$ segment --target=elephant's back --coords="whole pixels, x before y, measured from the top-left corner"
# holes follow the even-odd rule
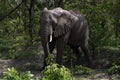
[[[75,23],[71,30],[70,35],[68,42],[69,44],[74,45],[80,45],[84,42],[82,41],[88,40],[89,30],[86,18],[84,16],[80,16],[79,20]]]

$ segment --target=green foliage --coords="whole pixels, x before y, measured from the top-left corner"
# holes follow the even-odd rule
[[[109,75],[118,73],[119,75],[120,71],[120,65],[115,65],[111,67],[107,70],[107,72]]]
[[[35,0],[26,0],[22,3],[23,4],[14,10],[14,8],[23,0],[11,0],[13,1],[7,0],[0,0],[0,11],[1,9],[0,16],[1,14],[0,19],[3,17],[6,19],[1,20],[0,23],[0,58],[13,58],[11,59],[18,58],[24,58],[28,57],[29,58],[34,57],[38,55],[40,48],[38,51],[38,46],[42,44],[40,44],[39,31],[40,27],[39,20],[39,15],[43,8],[47,6],[49,10],[50,9],[53,9],[59,3],[58,1],[58,0],[49,0],[47,3],[47,0],[36,0],[35,4],[33,4],[34,9],[32,14],[32,18],[30,18],[30,3]],[[120,9],[119,11],[120,5],[120,0],[60,0],[59,1],[63,1],[62,7],[66,9],[67,10],[74,10],[74,11],[86,16],[90,30],[90,34],[89,37],[90,37],[89,41],[90,49],[91,53],[95,53],[95,57],[99,52],[104,51],[104,47],[114,47],[120,50],[120,25]],[[65,55],[64,58],[68,61],[65,63],[70,63],[71,56],[69,55],[67,59]],[[49,60],[46,60],[48,64],[51,64],[51,62],[54,62],[54,58],[53,60],[47,59]],[[4,17],[5,15],[11,11],[12,9],[14,11],[6,16],[8,17]],[[68,55],[69,51],[68,48],[66,48],[66,52]],[[113,64],[120,63],[119,59],[117,62],[117,63],[113,60],[114,61]],[[32,27],[31,27],[28,25],[32,23]],[[32,35],[32,37],[30,37],[30,32]],[[30,22],[30,19],[32,19],[32,22]],[[109,50],[110,54],[112,51],[110,52]],[[31,28],[31,32],[30,30]]]
[[[55,64],[50,64],[52,65],[48,65],[45,69],[45,70],[42,71],[42,79],[40,80],[72,80],[70,71],[65,67],[61,65]]]
[[[81,74],[82,75],[83,74],[88,75],[93,73],[93,70],[87,67],[85,67],[81,65],[77,66],[75,66],[75,68],[73,70],[74,73],[77,74]]]
[[[33,76],[34,75],[29,72],[31,71],[27,71],[25,72],[20,75],[21,79],[22,80],[31,80],[31,79]]]
[[[59,65],[54,63],[54,55],[53,54],[49,54],[47,58],[46,57],[46,62],[48,66],[46,66],[44,70],[43,70],[41,74],[42,74],[42,79],[40,80],[71,80],[72,78],[71,79],[71,74],[69,70],[69,68],[68,70],[65,66]]]
[[[5,72],[4,73],[3,79],[8,80],[39,80],[37,78],[35,79],[31,78],[33,77],[33,73],[32,75],[30,71],[22,72],[24,73],[19,73],[16,69],[12,67],[13,68],[8,68],[8,70],[9,71]]]
[[[54,55],[53,54],[49,54],[47,58],[46,57],[46,61],[47,65],[53,64],[55,62],[54,57]]]
[[[6,72],[4,72],[4,79],[11,80],[18,80],[19,78],[18,71],[14,68],[8,68],[8,71]]]
[[[42,74],[42,80],[71,80],[71,74],[69,70],[69,68],[68,70],[65,66],[59,65],[54,63],[54,55],[53,54],[49,54],[47,58],[46,57],[46,62],[48,66],[46,66],[44,70],[43,70],[41,74]]]
[[[27,48],[33,46],[31,45],[30,44],[29,29],[28,25],[29,27],[29,10],[25,7],[26,6],[24,5],[29,6],[30,2],[31,1],[26,1],[27,4],[21,4],[23,5],[19,7],[12,13],[7,15],[10,15],[1,21],[0,22],[0,57],[11,58],[15,58],[17,54],[18,56],[22,50],[24,54],[24,50]],[[14,1],[0,1],[0,8],[2,11],[0,12],[1,16],[0,19],[5,15],[11,11],[9,10],[13,10],[13,8],[17,6],[21,1],[17,0],[12,0]],[[33,13],[35,14],[34,16],[34,20],[32,20],[34,27],[33,26],[32,30],[33,37],[35,40],[33,40],[33,45],[36,45],[36,41],[37,43],[36,39],[38,39],[39,22],[39,11]],[[37,6],[36,5],[36,10],[39,10]],[[38,42],[37,44],[39,44]]]
[[[115,60],[113,60],[112,64],[113,66],[118,65],[120,65],[120,57],[116,58]]]

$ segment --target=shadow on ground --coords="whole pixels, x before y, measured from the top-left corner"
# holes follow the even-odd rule
[[[0,59],[0,78],[1,76],[2,78],[3,72],[7,71],[7,68],[12,67],[14,67],[21,72],[24,71],[31,71],[32,75],[33,73],[34,75],[39,77],[40,75],[40,69],[42,66],[42,64],[40,64],[39,60],[26,60],[28,59],[24,60],[26,59],[21,60],[11,59],[6,60],[4,59]],[[95,69],[93,74],[89,75],[73,75],[73,78],[76,80],[120,80],[120,75],[116,74],[110,76],[105,73],[103,69],[98,69],[100,70],[96,69]]]

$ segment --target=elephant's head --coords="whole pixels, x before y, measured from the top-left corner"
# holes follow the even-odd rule
[[[53,17],[53,15],[47,8],[43,8],[45,9],[41,12],[40,19],[40,27],[41,25],[40,33],[41,39],[43,39],[46,43],[50,37],[50,40],[48,41],[52,41],[53,27],[53,22],[54,24],[57,23],[57,19],[56,19],[54,15]]]
[[[77,17],[69,12],[70,11],[64,10],[61,8],[56,8],[52,10],[48,10],[47,8],[43,8],[45,9],[41,12],[40,19],[41,31],[40,29],[41,35],[42,36],[43,36],[46,42],[47,41],[52,41],[52,35],[54,35],[54,37],[57,37],[62,35],[69,31],[71,27],[77,19]]]

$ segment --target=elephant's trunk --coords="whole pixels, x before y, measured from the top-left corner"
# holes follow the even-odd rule
[[[43,30],[42,29],[40,33],[41,39],[41,41],[44,52],[44,66],[43,64],[44,67],[47,66],[46,59],[47,58],[49,53],[50,53],[49,48],[48,38],[48,34]]]
[[[44,58],[44,66],[46,66],[46,64],[45,60],[48,56],[48,54],[50,54],[49,46],[49,42],[53,41],[52,40],[52,36],[53,32],[52,27],[51,29],[49,25],[49,29],[48,27],[45,28],[41,27],[40,33],[42,45],[43,46],[44,54],[45,55]]]
[[[44,53],[48,55],[49,53],[49,47],[48,36],[44,36],[42,37],[41,38],[42,45],[43,47]]]
[[[40,34],[41,38],[45,43],[48,42],[52,42],[52,39],[53,31],[51,26],[47,27],[44,27],[46,28],[41,27]]]
[[[44,52],[44,64],[43,65],[44,67],[47,66],[46,59],[48,56],[48,54],[50,54],[48,42],[47,43],[43,41],[42,40],[42,44]]]
[[[48,31],[42,27],[41,27],[40,31],[40,35],[43,48],[45,54],[48,54],[49,52],[48,40],[49,36]]]

